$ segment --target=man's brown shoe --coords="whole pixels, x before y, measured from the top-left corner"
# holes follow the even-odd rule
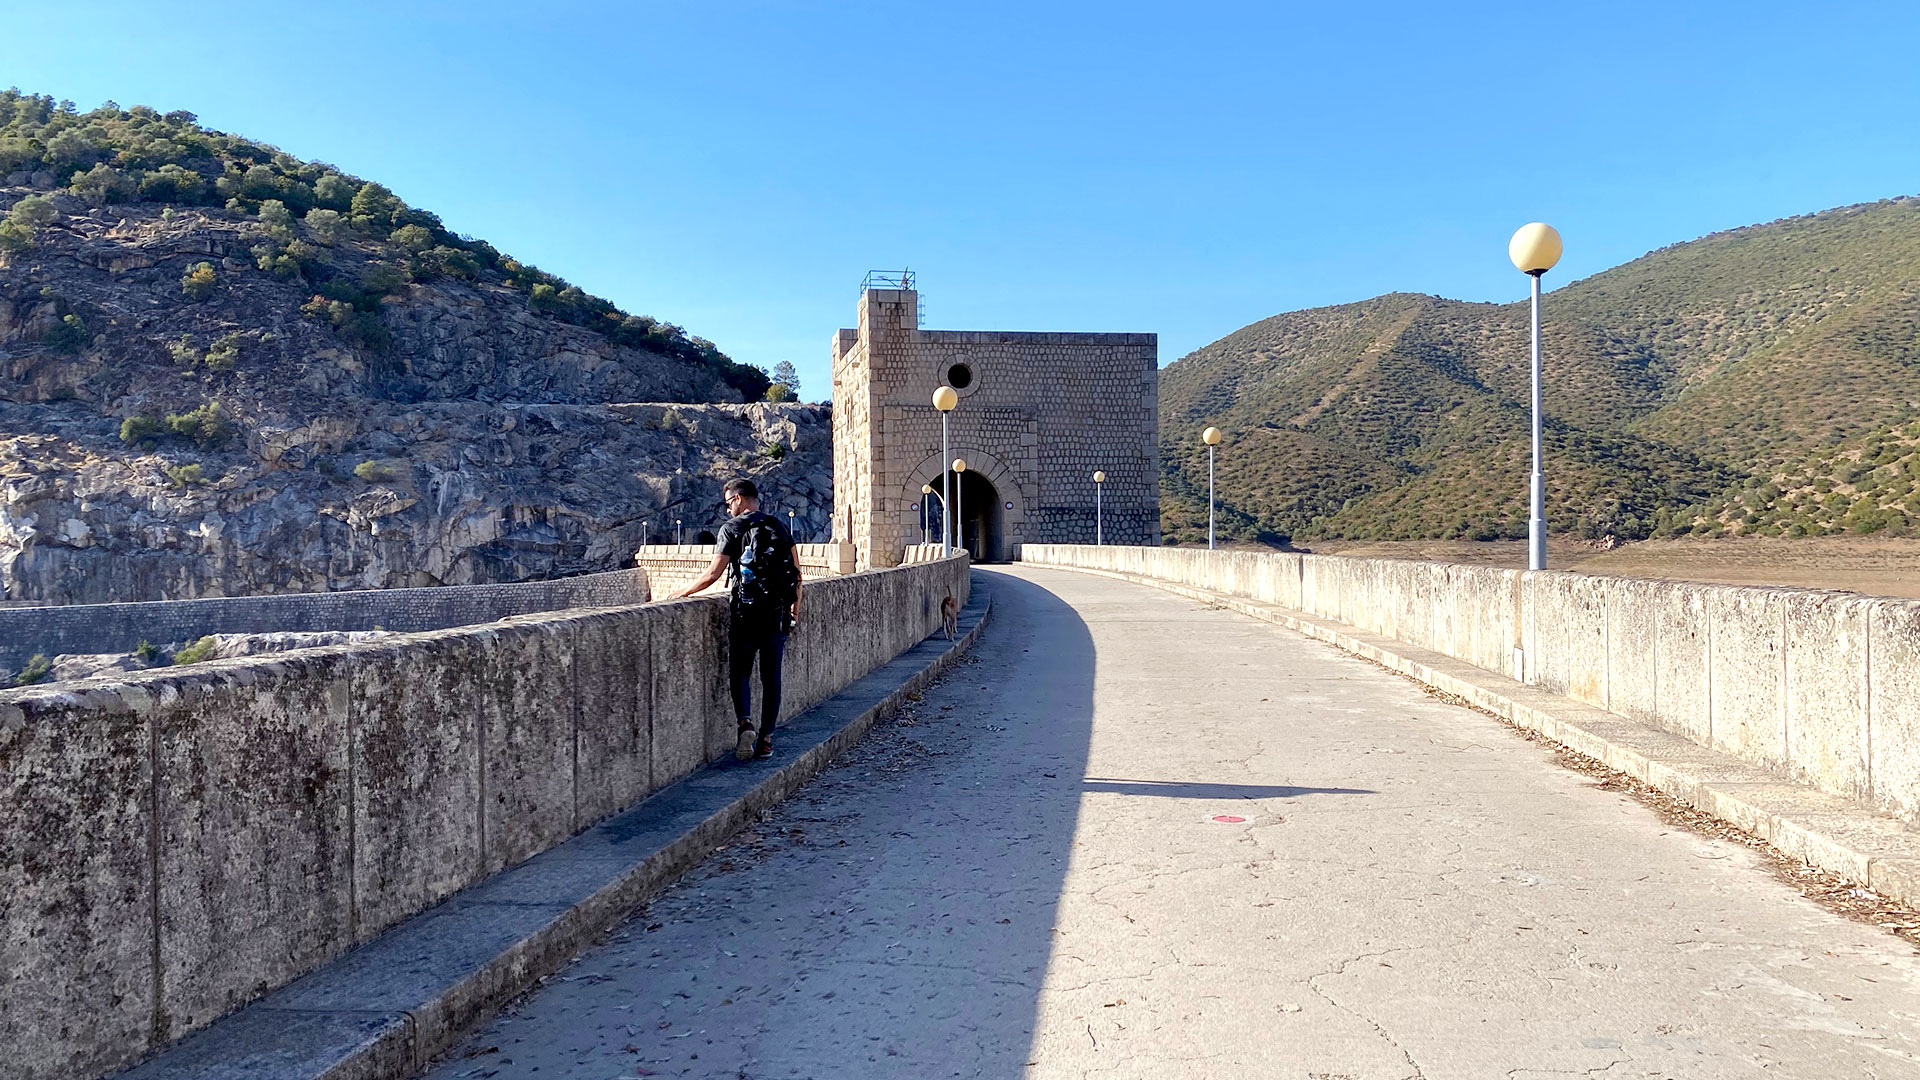
[[[737,738],[735,753],[736,760],[744,762],[754,757],[756,752],[755,741],[755,732],[750,729],[740,731]]]

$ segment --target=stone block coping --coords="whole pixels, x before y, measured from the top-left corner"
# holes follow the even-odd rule
[[[172,1045],[147,1061],[115,1075],[115,1080],[396,1080],[416,1074],[463,1032],[544,976],[554,972],[755,817],[800,787],[863,737],[873,724],[941,674],[978,639],[990,615],[991,595],[976,576],[954,642],[936,633],[781,727],[778,756],[771,762],[724,763],[704,769],[553,848],[480,882],[318,969]]]

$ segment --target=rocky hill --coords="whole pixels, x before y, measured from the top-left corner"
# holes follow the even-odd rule
[[[1871,459],[1898,454],[1905,426],[1920,416],[1920,199],[1904,197],[1715,234],[1663,249],[1546,295],[1545,396],[1549,524],[1557,532],[1626,538],[1687,533],[1913,529],[1920,516],[1904,508],[1905,487],[1883,483],[1870,512],[1852,516],[1823,490],[1820,512],[1754,507],[1756,492],[1811,491],[1823,467],[1858,471],[1858,455],[1825,453],[1852,439]],[[1528,457],[1527,304],[1474,304],[1409,293],[1282,315],[1243,328],[1171,364],[1162,374],[1163,528],[1173,538],[1204,536],[1205,462],[1196,434],[1210,423],[1228,431],[1230,445],[1219,452],[1219,486],[1228,534],[1251,538],[1491,538],[1525,536]]]
[[[623,566],[649,520],[656,540],[677,516],[694,528],[720,516],[716,478],[739,470],[764,477],[780,507],[799,511],[802,535],[825,528],[830,512],[830,439],[825,407],[755,404],[768,378],[671,325],[631,314],[445,227],[377,185],[199,125],[189,114],[107,106],[85,114],[12,91],[0,94],[0,599],[11,602],[80,602],[511,580]]]

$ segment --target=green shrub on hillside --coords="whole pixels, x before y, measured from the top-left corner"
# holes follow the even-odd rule
[[[304,219],[304,224],[309,235],[322,244],[334,244],[339,240],[346,226],[345,220],[339,212],[321,207],[317,207],[307,212]]]
[[[16,222],[29,229],[37,229],[50,224],[59,217],[58,211],[49,197],[38,195],[27,195],[17,201],[9,211],[8,219]]]
[[[50,199],[39,195],[29,195],[19,199],[0,222],[0,252],[24,251],[35,244],[39,229],[50,223],[58,217],[58,212]]]
[[[291,240],[293,235],[292,228],[294,219],[292,213],[283,201],[276,199],[262,200],[258,212],[258,217],[276,239]]]
[[[132,445],[149,441],[163,433],[164,427],[159,418],[143,415],[124,417],[119,430],[119,438],[124,444]]]
[[[196,663],[216,658],[217,654],[217,645],[213,636],[204,636],[175,652],[172,658],[173,665],[184,665]]]
[[[421,225],[409,224],[394,230],[388,238],[394,243],[410,251],[418,253],[426,250],[434,245],[435,239],[432,233]]]
[[[0,254],[9,254],[25,251],[33,247],[35,242],[34,232],[9,219],[0,219]]]
[[[191,300],[197,302],[204,301],[211,297],[217,283],[217,277],[214,267],[210,262],[202,261],[191,266],[181,279],[183,293]]]
[[[234,332],[222,336],[214,341],[205,354],[204,361],[208,368],[218,371],[224,371],[234,369],[240,354],[240,345],[244,335],[238,332]]]
[[[73,173],[69,191],[92,206],[102,206],[129,201],[135,197],[138,189],[138,182],[128,174],[102,162],[97,162],[87,171]]]
[[[210,401],[185,413],[169,414],[165,417],[165,429],[172,434],[190,439],[203,448],[210,448],[225,442],[232,434],[231,428],[224,418],[223,411],[218,401]]]
[[[47,656],[39,652],[30,657],[26,664],[14,679],[14,686],[24,686],[34,684],[45,680],[51,672],[51,662]]]
[[[376,351],[385,351],[391,343],[390,335],[380,314],[379,296],[335,280],[324,285],[322,293],[317,293],[300,309],[304,317],[328,322],[347,340]]]
[[[65,315],[45,333],[43,340],[45,345],[56,352],[71,354],[80,350],[88,340],[87,328],[78,315],[70,313]]]

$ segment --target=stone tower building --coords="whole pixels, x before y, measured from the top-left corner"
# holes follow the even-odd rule
[[[1149,333],[1029,333],[920,330],[915,290],[868,288],[860,297],[857,328],[839,330],[832,343],[835,536],[856,546],[859,567],[896,565],[906,546],[922,542],[921,487],[942,488],[941,418],[930,402],[940,385],[954,386],[960,402],[950,415],[950,453],[968,464],[957,501],[967,548],[981,561],[1005,561],[1020,542],[1093,543],[1095,536],[1095,470],[1103,471],[1104,538],[1109,544],[1148,545],[1159,543],[1157,423],[1157,335]],[[939,539],[938,501],[930,501],[934,539]]]

